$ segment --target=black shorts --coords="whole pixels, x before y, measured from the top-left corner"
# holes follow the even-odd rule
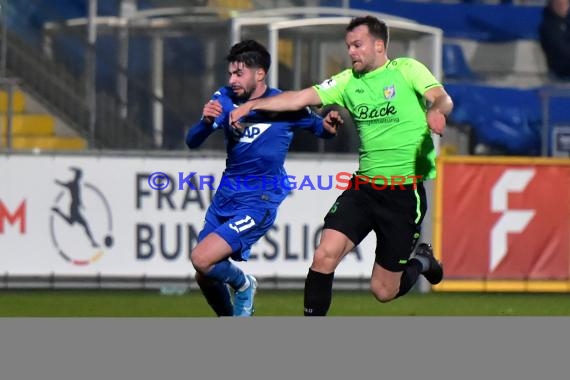
[[[337,199],[325,217],[324,222],[324,228],[336,230],[346,235],[356,246],[372,231],[376,232],[377,241],[375,261],[383,268],[395,272],[402,271],[420,237],[421,225],[427,209],[427,203],[425,189],[421,182],[415,184],[396,186],[392,190],[389,186],[382,190],[375,189],[369,184],[360,184],[358,189],[354,189],[354,176],[351,180],[351,187],[343,192]]]

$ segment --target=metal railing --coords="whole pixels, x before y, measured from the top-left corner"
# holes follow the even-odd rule
[[[44,57],[16,36],[8,32],[7,45],[7,69],[10,74],[21,79],[20,85],[28,92],[40,99],[48,109],[79,133],[83,137],[89,139],[91,136],[90,146],[98,148],[148,148],[153,146],[152,141],[144,132],[118,117],[118,111],[113,102],[102,94],[97,94],[98,108],[96,124],[96,132],[92,137],[88,128],[90,111],[86,102],[85,87],[81,80],[76,79],[61,65]]]
[[[179,125],[184,125],[184,120],[179,111],[166,104],[162,96],[156,96],[146,78],[133,77],[126,67],[114,59],[104,47],[88,43],[86,29],[71,31],[66,29],[54,36],[55,48],[48,55],[41,45],[43,36],[42,23],[34,25],[30,21],[30,15],[25,13],[20,14],[12,8],[10,15],[10,29],[6,28],[6,8],[2,6],[2,51],[1,60],[3,71],[11,76],[20,78],[21,87],[51,112],[88,141],[91,148],[136,149],[163,148],[149,127],[148,109],[161,106],[165,117]],[[40,16],[55,23],[65,23],[66,17],[57,9],[51,8],[41,9],[45,13]],[[111,89],[98,79],[102,71],[111,77],[126,90]],[[0,5],[4,4],[6,0],[0,0]]]
[[[13,133],[12,135],[13,117],[13,105],[14,95],[15,89],[18,83],[18,80],[14,78],[0,77],[0,89],[7,92],[7,103],[6,116],[0,118],[0,131],[4,130],[0,137],[0,142],[2,142],[2,138],[5,136],[4,144],[0,143],[0,148],[5,147],[8,152],[11,152],[12,148],[12,141]],[[3,125],[5,121],[5,128]]]
[[[541,142],[541,156],[551,156],[553,152],[549,151],[554,142],[551,139],[551,131],[553,130],[554,124],[551,120],[551,106],[554,99],[570,99],[570,84],[558,84],[550,86],[542,88],[539,92],[542,104],[542,119]],[[570,126],[570,114],[567,119],[563,121],[565,125]],[[570,157],[570,150],[568,153]]]

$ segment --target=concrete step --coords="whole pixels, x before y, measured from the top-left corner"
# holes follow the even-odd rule
[[[40,136],[53,135],[55,131],[55,120],[51,115],[33,114],[15,114],[12,119],[12,136]],[[0,134],[5,136],[7,132],[7,123],[8,117],[4,114],[0,116]]]

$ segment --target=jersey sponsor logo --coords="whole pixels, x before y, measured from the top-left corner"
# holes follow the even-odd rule
[[[384,87],[383,92],[384,98],[387,100],[393,99],[394,98],[396,94],[395,87],[394,85],[390,85],[392,86],[388,86]]]
[[[322,89],[326,89],[334,87],[338,83],[333,79],[331,78],[324,81],[319,85],[321,88]]]
[[[397,113],[396,107],[389,103],[388,103],[381,107],[364,104],[359,105],[355,107],[355,119],[362,121],[383,118],[390,116],[395,116]]]
[[[246,127],[241,133],[236,130],[237,136],[238,141],[244,143],[251,143],[261,136],[261,135],[271,127],[271,123],[256,123],[258,124],[253,124]]]
[[[229,223],[229,227],[238,233],[238,234],[252,227],[256,224],[254,220],[251,216],[247,215],[244,218],[239,220],[234,223]]]

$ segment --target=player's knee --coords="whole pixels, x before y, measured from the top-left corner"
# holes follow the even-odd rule
[[[311,267],[316,271],[324,273],[328,273],[335,270],[338,263],[338,256],[335,252],[331,252],[331,251],[323,247],[319,246],[316,250],[313,258],[313,262]]]
[[[206,273],[209,269],[211,265],[206,255],[198,253],[199,252],[192,252],[191,256],[190,257],[191,262],[196,271],[202,273]]]
[[[399,289],[399,286],[386,283],[378,282],[371,282],[371,290],[376,299],[381,303],[385,303],[390,301],[394,299],[398,293]]]

